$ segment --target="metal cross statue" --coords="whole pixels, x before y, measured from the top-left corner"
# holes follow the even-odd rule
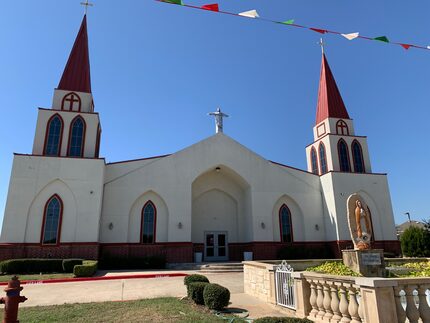
[[[92,6],[94,5],[93,3],[89,3],[89,2],[90,1],[86,0],[86,2],[81,2],[80,4],[84,6],[85,6],[85,10],[84,12],[86,16],[87,12],[88,6]]]
[[[217,108],[216,112],[212,112],[207,114],[215,117],[216,131],[216,133],[223,132],[223,117],[229,117],[228,115],[222,112],[220,108]]]
[[[320,38],[320,41],[316,44],[319,44],[321,47],[322,52],[324,55],[324,51],[325,41],[324,43],[323,38]]]

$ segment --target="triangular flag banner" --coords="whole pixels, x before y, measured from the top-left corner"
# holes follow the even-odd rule
[[[207,10],[218,12],[219,12],[219,5],[217,4],[206,4],[208,5],[204,5],[200,8]]]
[[[411,46],[412,45],[406,44],[400,44],[404,49],[408,50]]]
[[[389,41],[387,37],[385,36],[381,36],[379,37],[373,38],[373,40],[376,40],[384,42],[389,43]]]
[[[327,30],[320,29],[314,28],[309,28],[309,29],[319,33],[323,34],[327,33]]]
[[[163,2],[165,2],[179,5],[183,5],[183,4],[182,0],[163,0]]]
[[[289,25],[294,24],[294,19],[289,19],[291,20],[288,20],[280,23],[283,24]]]
[[[255,18],[259,17],[259,16],[256,10],[248,10],[250,11],[243,12],[238,14],[238,15],[251,18]]]
[[[355,33],[344,34],[340,34],[344,37],[349,40],[352,40],[358,37],[359,36],[359,32],[355,32]]]

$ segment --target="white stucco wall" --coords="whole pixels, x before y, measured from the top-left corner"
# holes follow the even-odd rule
[[[327,202],[328,211],[337,227],[337,236],[338,240],[349,240],[351,239],[348,227],[346,203],[349,196],[355,192],[361,195],[371,210],[373,228],[376,240],[397,240],[396,235],[394,218],[388,184],[386,175],[380,174],[334,173],[323,175],[322,185]]]
[[[102,223],[109,223],[111,218],[120,223],[117,228],[127,228],[129,212],[137,198],[147,191],[155,192],[165,203],[169,209],[168,226],[168,241],[190,241],[197,240],[198,232],[193,238],[192,231],[203,232],[207,227],[192,229],[193,200],[206,191],[216,189],[233,198],[237,204],[237,210],[239,227],[237,235],[240,242],[255,241],[279,241],[280,237],[276,232],[279,222],[273,215],[275,205],[281,198],[286,197],[292,201],[292,210],[294,237],[299,241],[325,240],[325,234],[319,177],[308,173],[271,163],[223,134],[217,134],[172,155],[161,158],[124,163],[119,163],[107,165],[105,190],[103,206]],[[115,232],[107,233],[106,224],[101,227],[101,242],[129,241],[129,234],[126,229],[110,230]],[[223,182],[216,179],[215,169],[219,165],[221,173],[226,172]],[[199,213],[203,206],[199,204],[196,209]],[[178,228],[179,221],[183,224],[182,228]],[[212,175],[201,176],[213,171]],[[222,227],[214,225],[214,230]],[[321,229],[316,231],[315,224]],[[303,223],[312,223],[309,227]],[[265,227],[260,226],[263,221]],[[228,212],[233,212],[231,207]]]
[[[84,157],[93,158],[95,155],[97,136],[97,131],[99,123],[99,117],[98,113],[82,113],[66,111],[62,111],[49,109],[42,109],[40,108],[38,112],[38,116],[34,141],[32,154],[37,155],[43,155],[45,140],[45,136],[49,119],[55,114],[59,114],[63,121],[63,129],[61,145],[61,156],[66,156],[68,147],[69,140],[70,124],[75,117],[79,115],[84,119],[86,126],[85,134]]]
[[[13,165],[1,236],[1,242],[30,243],[39,243],[45,204],[52,195],[58,194],[63,202],[63,217],[61,235],[61,242],[97,242],[99,237],[99,224],[103,191],[104,159],[92,159],[58,158],[22,155],[15,155]]]
[[[61,110],[63,98],[67,95],[71,93],[73,93],[79,97],[81,101],[81,112],[93,112],[93,98],[91,93],[77,92],[55,89],[54,92],[52,104],[52,109],[57,110]],[[75,112],[78,108],[78,104],[76,102],[73,106]],[[66,104],[65,108],[69,108],[69,104]]]

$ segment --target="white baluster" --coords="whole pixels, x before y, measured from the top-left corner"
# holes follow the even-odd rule
[[[317,319],[321,319],[322,320],[325,314],[325,310],[323,304],[324,297],[323,293],[323,289],[321,281],[317,281],[317,306],[319,311],[318,311],[317,315]]]
[[[351,284],[348,288],[349,292],[349,303],[348,310],[351,317],[351,323],[361,323],[361,320],[358,314],[358,304],[356,296],[356,290]]]
[[[317,298],[316,285],[315,281],[311,280],[308,280],[310,287],[311,292],[310,293],[310,297],[309,301],[312,308],[311,312],[309,313],[308,318],[311,319],[311,320],[316,318],[316,314],[318,313],[317,303],[316,302]]]
[[[418,323],[419,317],[420,315],[418,310],[415,304],[413,292],[416,288],[418,286],[412,285],[407,285],[405,289],[406,295],[406,299],[407,303],[406,308],[406,315],[409,320],[410,323]]]
[[[330,286],[331,294],[331,307],[333,314],[331,321],[333,323],[338,323],[342,317],[339,308],[339,302],[340,304],[338,293],[338,289],[334,282],[332,282]]]
[[[421,319],[424,322],[430,322],[430,308],[428,304],[427,299],[426,290],[430,288],[430,284],[420,284],[418,287],[419,307],[419,311]]]
[[[360,296],[360,302],[358,302],[358,314],[361,320],[361,322],[365,323],[367,321],[365,321],[363,309],[364,309],[363,299],[361,297],[361,291],[356,285],[357,294],[357,296],[359,292]],[[358,295],[357,297],[357,302],[358,300]]]
[[[398,321],[398,323],[404,323],[406,320],[406,313],[401,303],[401,298],[400,293],[403,288],[403,286],[398,286],[400,287],[394,287],[394,296],[395,300],[396,310]]]
[[[323,302],[323,306],[325,310],[325,314],[323,318],[323,320],[329,322],[333,315],[333,313],[331,309],[331,303],[330,288],[327,282],[325,281],[324,280],[323,287],[323,291],[324,297]]]
[[[346,287],[342,284],[343,285],[339,286],[340,292],[340,302],[339,309],[342,315],[341,321],[339,322],[345,323],[349,323],[351,320],[348,310],[348,302],[346,294]]]

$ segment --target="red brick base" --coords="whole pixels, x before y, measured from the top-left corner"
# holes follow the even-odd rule
[[[0,244],[0,260],[23,258],[75,258],[94,259],[98,259],[99,253],[99,243],[71,243],[69,244],[61,244],[58,246],[42,246],[39,244]]]
[[[96,259],[103,257],[126,257],[139,258],[137,257],[160,255],[165,256],[168,263],[185,263],[194,261],[194,252],[204,252],[204,244],[194,244],[190,242],[179,242],[177,243],[158,243],[149,245],[125,243],[110,244],[88,243],[67,243],[56,246],[42,246],[39,244],[0,244],[0,260],[22,258],[73,258]],[[243,261],[243,252],[253,252],[253,260],[264,260],[277,259],[278,252],[283,248],[289,246],[296,248],[306,249],[319,248],[325,246],[330,249],[335,258],[341,258],[341,250],[353,248],[352,241],[343,241],[298,242],[290,244],[275,242],[265,242],[233,243],[229,244],[229,261]],[[373,242],[372,247],[384,250],[396,256],[401,255],[400,242],[396,240],[391,241],[379,241]]]

